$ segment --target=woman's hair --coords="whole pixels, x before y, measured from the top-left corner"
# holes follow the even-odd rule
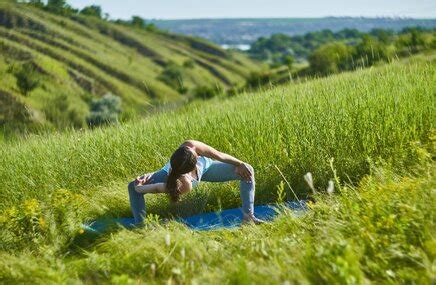
[[[170,161],[171,166],[171,170],[168,176],[166,184],[166,190],[172,202],[177,202],[180,198],[180,191],[181,183],[179,179],[181,175],[189,172],[195,169],[197,162],[197,157],[193,153],[187,146],[180,146],[172,155]]]

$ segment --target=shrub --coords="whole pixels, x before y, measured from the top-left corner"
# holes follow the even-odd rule
[[[40,82],[38,77],[38,73],[35,69],[34,65],[30,63],[25,63],[20,66],[20,67],[16,69],[12,68],[13,73],[17,80],[17,86],[22,94],[26,96],[30,92],[36,88],[40,85]]]
[[[91,6],[84,7],[80,12],[80,14],[101,18],[102,18],[102,10],[100,6],[95,5],[91,5]]]
[[[249,88],[257,88],[264,85],[269,83],[271,80],[271,74],[268,72],[251,72],[249,76],[246,81],[246,86]]]
[[[184,85],[183,75],[183,71],[182,68],[173,62],[169,62],[165,69],[163,71],[157,78],[166,84],[177,90],[179,93],[184,94],[187,92],[187,88]]]
[[[195,61],[193,59],[189,59],[187,60],[183,63],[183,67],[188,68],[194,68],[195,66]]]
[[[203,99],[210,99],[218,95],[223,93],[221,87],[217,86],[199,86],[194,89],[193,94],[194,98]]]
[[[110,93],[105,95],[100,99],[95,99],[91,101],[90,106],[90,114],[87,118],[87,122],[89,126],[96,126],[108,124],[113,124],[118,123],[118,116],[121,112],[121,98]]]
[[[8,251],[18,250],[29,248],[35,250],[44,250],[45,246],[49,245],[54,246],[55,251],[63,249],[71,243],[76,235],[82,233],[81,227],[81,223],[83,219],[83,213],[79,210],[87,203],[82,195],[75,194],[65,189],[59,189],[50,194],[49,198],[45,201],[34,199],[26,200],[22,203],[7,209],[0,215],[0,224],[2,231],[0,238],[0,242]]]
[[[322,46],[315,50],[309,57],[310,68],[314,74],[318,74],[325,75],[338,72],[345,69],[349,68],[352,56],[353,48],[342,43],[330,43]]]
[[[59,129],[63,129],[72,126],[76,128],[81,128],[85,123],[86,112],[79,107],[73,104],[70,100],[68,94],[62,94],[51,97],[44,106],[43,110],[45,115],[47,119],[51,122]]]
[[[358,64],[366,66],[370,66],[380,61],[384,61],[389,59],[389,54],[387,46],[375,38],[367,35],[365,35],[360,43],[356,47],[355,57],[356,57]]]

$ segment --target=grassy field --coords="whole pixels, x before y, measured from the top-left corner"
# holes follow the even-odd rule
[[[253,94],[243,94],[224,100],[212,100],[205,103],[196,102],[174,112],[158,114],[141,121],[111,128],[30,138],[17,142],[3,143],[0,152],[0,171],[1,247],[0,281],[7,283],[32,280],[38,283],[88,283],[103,282],[128,284],[147,283],[217,283],[244,284],[252,282],[274,284],[291,283],[345,283],[349,284],[386,283],[409,283],[430,284],[434,278],[435,241],[434,236],[434,131],[435,61],[417,57],[408,61],[266,90]],[[305,216],[298,218],[286,211],[272,224],[209,232],[194,232],[174,222],[162,227],[156,223],[157,216],[186,215],[240,205],[238,183],[202,184],[176,205],[171,205],[164,196],[147,196],[148,226],[134,231],[120,230],[95,239],[81,233],[80,222],[104,216],[130,216],[126,184],[137,175],[155,170],[163,165],[171,153],[185,139],[198,139],[254,165],[257,184],[256,204],[272,203],[280,199],[278,187],[283,180],[276,168],[281,170],[293,189],[302,197],[307,192],[302,175],[311,170],[318,190],[318,201]],[[324,193],[329,179],[336,181],[336,192],[332,197]],[[289,187],[285,186],[284,200],[294,199]]]
[[[29,110],[21,120],[24,125],[41,124],[54,128],[61,129],[71,125],[79,128],[84,125],[89,101],[110,92],[123,99],[123,118],[133,117],[134,114],[146,114],[151,104],[163,104],[168,102],[183,101],[194,93],[195,88],[205,86],[219,86],[224,89],[236,88],[245,84],[245,78],[253,71],[262,67],[239,53],[227,51],[202,39],[166,33],[158,30],[153,31],[110,23],[96,18],[77,15],[69,17],[56,15],[22,4],[6,3],[2,0],[0,8],[0,102],[7,103],[12,107],[0,109],[0,123],[15,126],[24,105]],[[20,90],[18,80],[14,74],[24,66],[30,66],[31,71],[27,76],[40,83],[28,92]]]

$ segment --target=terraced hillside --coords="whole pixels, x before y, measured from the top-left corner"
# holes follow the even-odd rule
[[[24,4],[0,3],[0,125],[14,128],[18,125],[46,124],[56,128],[61,128],[71,124],[77,127],[83,127],[88,110],[88,102],[109,92],[122,98],[123,103],[124,117],[145,113],[148,106],[153,103],[173,102],[190,96],[197,87],[211,86],[225,88],[231,88],[243,83],[250,72],[259,68],[257,64],[240,54],[226,51],[208,42],[195,38],[119,25],[95,18],[78,15],[67,17],[58,16]],[[19,77],[23,70],[27,72],[25,79]]]

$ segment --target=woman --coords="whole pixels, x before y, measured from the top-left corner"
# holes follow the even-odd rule
[[[253,222],[257,224],[264,222],[254,216],[254,205],[255,187],[254,170],[252,166],[239,160],[231,155],[221,152],[206,144],[199,141],[191,140],[186,140],[172,155],[170,161],[163,168],[158,171],[146,174],[129,183],[128,187],[130,203],[136,224],[142,223],[146,210],[144,194],[155,193],[165,193],[169,195],[171,201],[176,202],[180,199],[180,195],[187,193],[201,181],[216,182],[221,182],[235,180],[240,180],[240,193],[242,201],[243,222]]]

